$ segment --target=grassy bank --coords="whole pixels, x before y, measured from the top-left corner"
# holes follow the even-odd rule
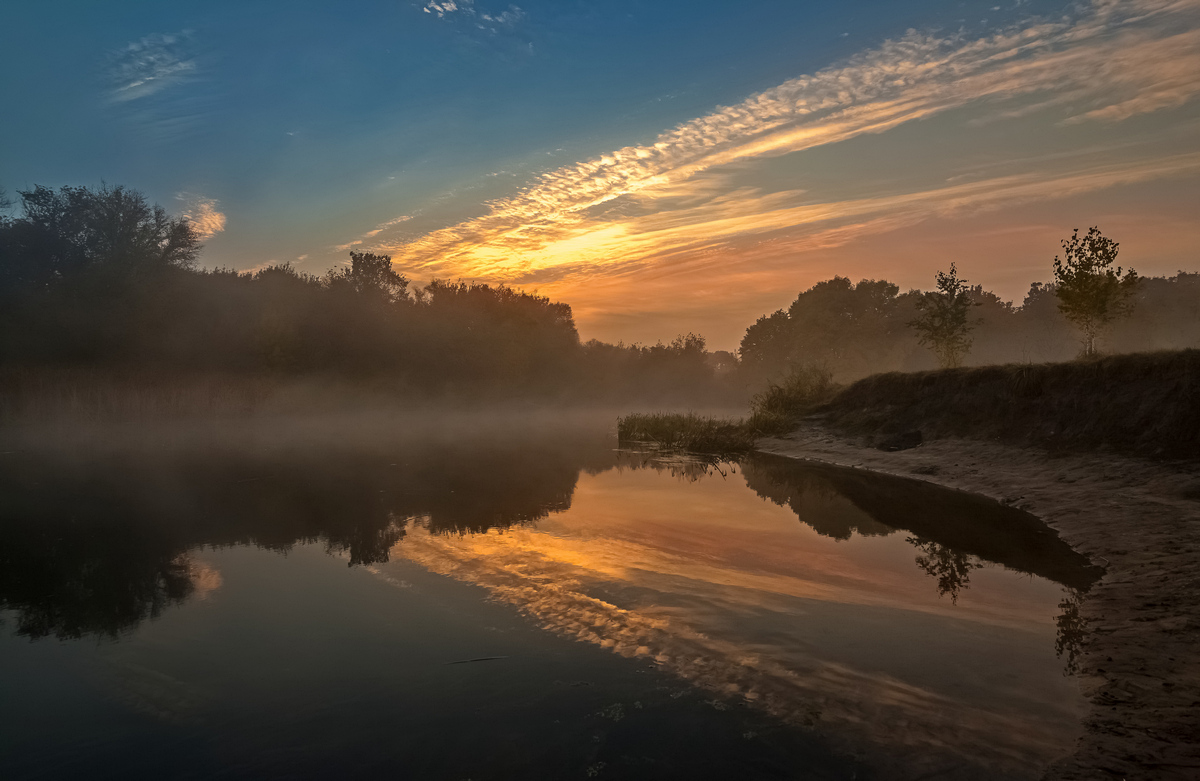
[[[624,443],[648,443],[657,447],[726,454],[749,451],[757,437],[783,434],[811,418],[836,431],[863,436],[877,444],[919,431],[922,439],[960,437],[1075,451],[1108,450],[1157,458],[1200,458],[1200,350],[1115,355],[1095,360],[1045,364],[1016,364],[908,373],[888,373],[871,376],[840,389],[826,374],[812,369],[796,372],[781,384],[773,384],[753,399],[750,417],[736,421],[677,414],[631,415],[619,420],[619,439]]]
[[[1160,458],[1200,458],[1200,349],[1110,356],[1096,360],[1049,364],[1019,364],[911,373],[880,374],[860,380],[844,389],[820,410],[824,424],[838,430],[883,439],[911,431],[920,431],[925,439],[950,436],[1001,441],[1075,451],[1103,449]]]
[[[838,389],[827,371],[807,367],[791,372],[781,383],[770,383],[766,389],[752,398],[750,417],[743,419],[723,419],[684,413],[632,414],[618,419],[618,440],[623,445],[650,445],[658,448],[721,455],[732,455],[751,451],[758,437],[784,433],[796,425],[797,421],[831,399]]]

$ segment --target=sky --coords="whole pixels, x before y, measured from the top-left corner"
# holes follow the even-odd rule
[[[386,2],[39,2],[6,3],[0,12],[0,185],[10,194],[34,186],[123,184],[193,221],[205,238],[202,264],[248,270],[283,261],[315,274],[347,262],[351,250],[387,253],[399,271],[421,285],[436,277],[504,283],[572,304],[582,339],[651,343],[691,331],[706,335],[711,349],[735,349],[747,326],[824,278],[888,279],[904,289],[932,287],[935,272],[956,262],[960,275],[1019,304],[1032,281],[1048,281],[1059,240],[1093,224],[1121,244],[1119,261],[1146,276],[1200,270],[1200,0],[826,2],[663,0],[390,0]]]

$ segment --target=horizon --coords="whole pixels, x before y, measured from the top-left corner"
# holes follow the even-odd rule
[[[349,249],[390,254],[396,269],[423,286],[435,277],[506,284],[571,304],[582,339],[651,343],[691,331],[706,336],[710,349],[735,350],[747,327],[824,278],[887,279],[904,289],[932,287],[934,272],[955,262],[964,278],[1019,304],[1031,282],[1048,281],[1059,240],[1094,224],[1122,245],[1120,263],[1150,277],[1198,270],[1196,206],[1200,201],[1200,0],[1099,0],[1089,3],[860,3],[851,8],[761,2],[732,14],[716,4],[606,5],[432,1],[381,6],[361,3],[345,13],[277,6],[248,9],[217,3],[99,9],[74,2],[12,9],[0,61],[13,74],[2,92],[11,119],[0,131],[0,185],[10,193],[33,186],[124,184],[194,221],[206,238],[201,264],[248,270],[283,261],[316,274],[347,261]]]

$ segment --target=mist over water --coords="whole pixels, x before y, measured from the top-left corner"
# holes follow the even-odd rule
[[[1080,639],[1067,615],[1097,573],[1036,520],[1008,507],[915,483],[753,455],[736,464],[617,450],[606,418],[585,414],[481,420],[466,414],[439,418],[372,417],[210,431],[165,428],[140,441],[55,440],[0,455],[0,582],[4,776],[23,779],[48,766],[65,775],[104,759],[118,776],[180,777],[179,755],[196,768],[231,768],[232,777],[412,774],[434,778],[588,775],[727,777],[753,766],[759,776],[916,778],[936,770],[952,778],[1031,778],[1073,743],[1083,702],[1067,670]]]

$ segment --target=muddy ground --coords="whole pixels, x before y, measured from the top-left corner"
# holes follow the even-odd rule
[[[905,476],[991,497],[1034,513],[1057,531],[1064,540],[1107,571],[1081,605],[1088,635],[1079,664],[1079,681],[1092,706],[1075,753],[1052,766],[1045,777],[1054,781],[1108,779],[1200,779],[1200,463],[1140,460],[1111,454],[1062,454],[977,441],[941,438],[898,453],[873,449],[868,440],[848,438],[810,424],[783,438],[761,440],[757,448],[767,452]]]

